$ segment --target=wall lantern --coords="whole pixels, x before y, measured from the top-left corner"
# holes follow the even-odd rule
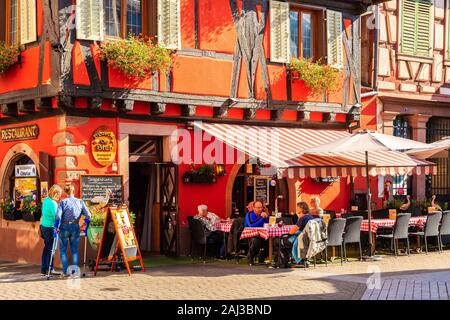
[[[226,173],[225,169],[225,165],[223,164],[215,164],[214,171],[215,169],[216,176],[224,176]]]
[[[246,164],[246,173],[249,174],[253,174],[253,165],[251,164]]]

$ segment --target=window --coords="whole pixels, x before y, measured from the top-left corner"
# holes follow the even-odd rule
[[[393,196],[406,196],[407,194],[411,194],[411,188],[412,184],[411,181],[412,177],[407,175],[394,175],[393,178]],[[405,118],[401,116],[397,116],[393,122],[393,136],[399,137],[407,139],[411,139],[411,128],[408,123],[408,122]]]
[[[432,0],[405,0],[400,3],[402,4],[401,11],[401,32],[400,53],[417,56],[430,57],[432,52],[432,47],[430,42],[431,38],[431,23],[433,23],[432,12]]]
[[[6,30],[4,38],[9,45],[18,44],[25,44],[33,42],[37,40],[37,27],[36,19],[37,21],[36,10],[36,0],[7,0],[1,5],[6,7],[6,23],[5,27],[0,27],[0,29],[4,29]]]
[[[106,36],[119,37],[125,37],[131,34],[137,35],[142,33],[142,16],[143,16],[141,0],[103,0],[104,12],[104,31]],[[125,7],[127,11],[123,11]]]
[[[290,13],[290,58],[298,58],[302,57],[308,59],[314,59],[316,54],[316,50],[315,45],[318,37],[315,37],[315,32],[312,30],[317,30],[316,23],[317,17],[315,13],[311,11],[297,10],[291,10]]]

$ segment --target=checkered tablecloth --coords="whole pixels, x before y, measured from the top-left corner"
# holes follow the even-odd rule
[[[387,219],[372,219],[371,222],[371,231],[372,233],[376,233],[379,227],[393,227],[395,224],[395,220]],[[427,216],[420,216],[418,217],[414,217],[410,218],[409,224],[412,225],[419,226],[423,226],[427,220]],[[361,231],[368,231],[369,229],[369,225],[368,220],[363,220],[361,226]]]
[[[265,239],[267,239],[270,237],[280,237],[285,234],[287,234],[292,226],[290,225],[285,225],[281,227],[281,228],[277,226],[273,227],[269,227],[253,228],[248,227],[244,228],[244,229],[241,235],[240,239],[250,238],[254,237],[259,236]]]
[[[222,222],[214,224],[214,227],[218,230],[227,233],[229,233],[231,229],[232,223],[225,222]]]

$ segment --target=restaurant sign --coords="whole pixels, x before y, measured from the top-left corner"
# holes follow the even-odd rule
[[[116,156],[117,148],[117,143],[114,132],[109,128],[104,126],[97,129],[94,133],[92,139],[91,146],[92,154],[96,162],[102,166],[107,166],[114,162]]]
[[[39,133],[39,127],[35,124],[32,125],[20,127],[6,128],[1,130],[1,139],[6,142],[9,141],[35,139],[38,137]]]
[[[37,172],[36,167],[34,164],[29,164],[31,165],[16,165],[15,168],[15,177],[35,177],[37,176]]]

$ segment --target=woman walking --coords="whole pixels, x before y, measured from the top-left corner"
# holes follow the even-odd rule
[[[58,185],[53,185],[49,191],[47,196],[44,200],[42,204],[42,214],[40,228],[41,236],[44,241],[44,247],[42,255],[41,272],[42,274],[46,275],[49,269],[50,265],[51,255],[53,244],[54,239],[53,234],[56,217],[57,208],[58,206],[57,202],[60,198],[62,194],[62,188]],[[52,273],[55,274],[53,267],[53,262],[52,260],[51,269]]]

